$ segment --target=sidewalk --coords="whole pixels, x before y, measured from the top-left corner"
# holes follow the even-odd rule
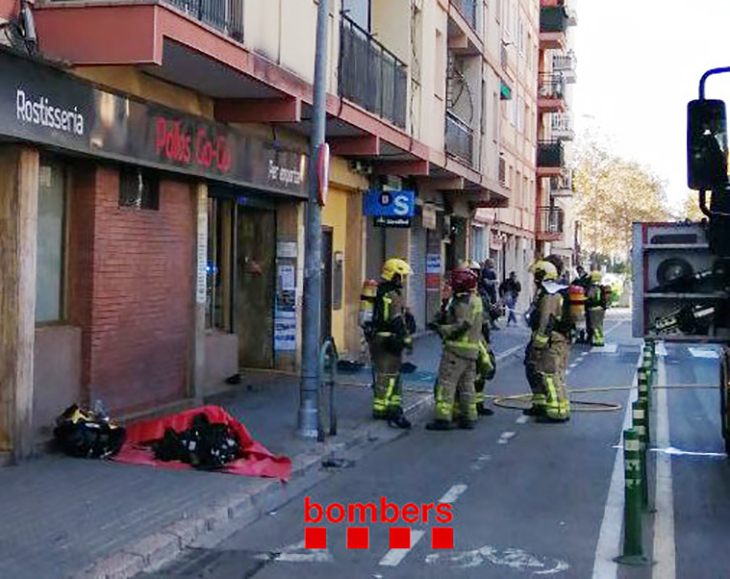
[[[228,524],[245,525],[329,476],[329,469],[322,468],[322,460],[352,449],[370,449],[408,434],[370,419],[370,368],[354,374],[341,374],[337,397],[338,435],[322,443],[304,441],[295,436],[300,381],[296,377],[267,372],[246,372],[240,385],[206,399],[204,403],[221,405],[246,426],[254,438],[274,453],[288,455],[293,461],[292,480],[288,483],[267,479],[193,471],[175,471],[100,461],[74,459],[59,455],[44,455],[20,466],[0,468],[0,511],[4,519],[0,532],[0,577],[43,579],[67,577],[128,577],[174,556],[185,546]],[[434,376],[438,364],[440,348],[437,338],[430,336],[418,340],[411,362],[419,366],[416,372],[405,376],[405,407],[410,416],[429,409]],[[494,337],[497,355],[525,342],[526,328],[509,328]]]

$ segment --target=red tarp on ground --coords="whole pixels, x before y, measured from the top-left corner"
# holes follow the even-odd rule
[[[120,451],[112,459],[119,462],[152,466],[173,469],[192,469],[191,465],[178,461],[162,461],[155,459],[151,444],[154,441],[162,439],[166,428],[170,428],[179,433],[191,427],[193,419],[197,414],[205,414],[211,423],[223,423],[231,427],[238,437],[241,448],[241,457],[227,464],[221,471],[230,474],[278,478],[286,482],[291,477],[291,460],[283,456],[278,457],[274,455],[258,442],[254,441],[243,424],[228,414],[223,408],[216,406],[205,406],[162,418],[132,423],[126,427],[125,441]]]

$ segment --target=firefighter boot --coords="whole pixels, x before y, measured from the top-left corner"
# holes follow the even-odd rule
[[[483,416],[490,416],[494,414],[493,410],[485,406],[483,402],[477,404],[477,411],[478,415]]]
[[[404,413],[401,407],[398,407],[393,410],[388,418],[388,426],[404,429],[411,429],[411,422],[406,418]]]
[[[467,418],[463,418],[458,420],[458,427],[461,429],[471,430],[476,428],[476,421],[465,419]]]

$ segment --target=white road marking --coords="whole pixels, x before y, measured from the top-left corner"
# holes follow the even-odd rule
[[[668,355],[664,342],[660,342],[656,344],[655,351],[656,356],[662,356],[664,357]]]
[[[663,453],[674,456],[701,456],[715,458],[724,458],[728,456],[724,453],[706,452],[684,451],[670,446],[666,448],[654,448],[648,449],[652,452],[659,453]]]
[[[570,369],[577,367],[578,363],[579,362],[575,362],[571,364],[569,364],[569,368],[572,368]]]
[[[522,350],[524,350],[525,346],[524,345],[520,345],[509,349],[497,355],[495,355],[496,360],[499,361],[511,355],[512,354]]]
[[[384,566],[397,566],[415,546],[421,539],[426,532],[422,530],[411,530],[411,547],[407,549],[392,549],[388,551],[384,557],[380,560],[379,565]]]
[[[612,354],[617,353],[618,345],[617,343],[607,343],[603,346],[595,346],[591,348],[590,353],[595,353]]]
[[[592,579],[615,579],[618,574],[618,565],[613,559],[620,555],[624,509],[624,475],[623,448],[620,441],[617,450],[609,490],[595,555]],[[632,420],[632,403],[637,397],[637,374],[635,374],[626,406],[622,430],[630,428]]]
[[[491,455],[487,454],[484,454],[479,456],[475,462],[470,466],[470,469],[475,472],[479,471],[485,467],[487,462],[491,461]]]
[[[273,561],[278,562],[315,563],[331,563],[335,560],[327,549],[305,549],[305,543],[303,540],[299,542],[285,547],[281,552],[274,556]],[[259,560],[267,560],[272,559],[268,553],[261,553],[254,557]]]
[[[441,503],[451,503],[455,502],[460,495],[468,489],[467,485],[461,484],[456,484],[451,487],[443,496],[438,502]]]
[[[564,561],[555,559],[544,559],[530,554],[519,548],[499,548],[487,545],[479,549],[448,554],[431,554],[426,557],[426,563],[432,565],[443,565],[462,568],[464,569],[477,567],[487,562],[497,566],[505,566],[517,571],[529,572],[535,575],[553,575],[569,569],[568,563]]]
[[[701,348],[695,347],[689,347],[688,349],[692,356],[696,358],[719,359],[720,355],[718,351],[714,349]]]
[[[516,423],[519,424],[525,424],[529,422],[530,417],[526,415],[521,415],[516,419]]]
[[[589,352],[585,351],[580,354],[580,356],[581,358],[587,356]]]
[[[518,433],[510,431],[506,431],[501,434],[499,440],[498,439],[498,444],[507,444],[511,438],[513,438]]]
[[[656,453],[656,489],[655,493],[656,511],[654,530],[653,558],[657,561],[652,571],[652,579],[672,579],[676,577],[673,496],[671,465],[671,455],[667,453]],[[658,448],[667,448],[670,444],[668,393],[665,388],[657,388],[657,415],[656,440]],[[667,384],[666,368],[663,358],[659,358],[657,372],[657,386],[663,386]]]

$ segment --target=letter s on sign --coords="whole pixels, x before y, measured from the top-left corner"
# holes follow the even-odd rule
[[[410,207],[409,198],[404,195],[396,195],[394,198],[394,207],[393,212],[398,216],[407,216],[410,211]]]

